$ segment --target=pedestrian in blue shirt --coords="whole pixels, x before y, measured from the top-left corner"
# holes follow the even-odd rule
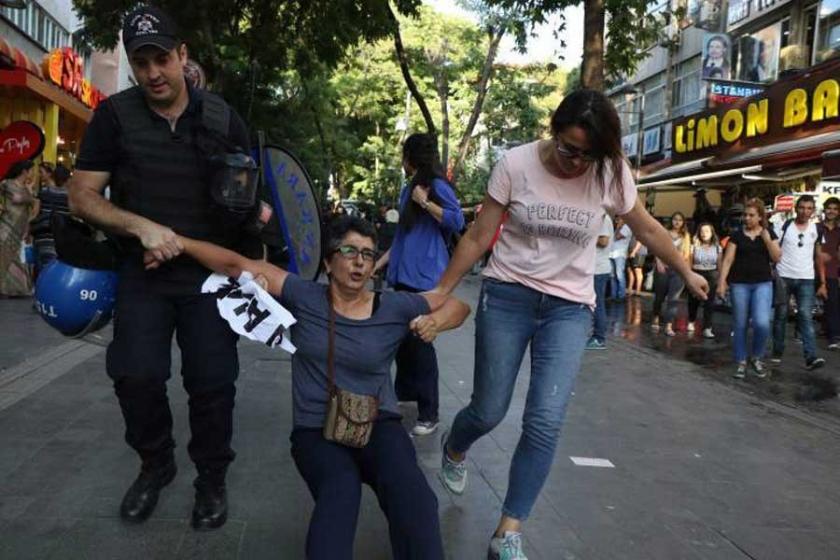
[[[399,205],[400,219],[391,248],[377,262],[376,270],[388,266],[386,278],[389,284],[398,291],[423,292],[434,288],[449,262],[448,246],[453,237],[464,228],[464,218],[454,188],[446,179],[434,135],[417,133],[408,137],[403,147],[403,167],[410,180],[401,192]],[[418,405],[418,421],[411,433],[417,435],[433,434],[438,425],[439,392],[437,356],[433,345],[409,335],[402,344],[396,358],[397,368],[395,383],[396,393],[400,401],[416,401]]]

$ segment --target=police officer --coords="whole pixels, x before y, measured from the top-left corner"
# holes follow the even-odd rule
[[[187,50],[170,15],[152,6],[140,6],[126,16],[123,27],[123,42],[138,85],[108,98],[97,109],[84,137],[70,188],[70,202],[73,213],[113,234],[121,250],[113,340],[107,351],[107,372],[113,381],[126,426],[125,440],[142,458],[140,474],[125,494],[119,514],[128,522],[142,522],[154,511],[160,490],[175,478],[176,470],[173,453],[172,419],[165,386],[170,374],[170,351],[173,332],[180,347],[183,383],[189,397],[190,442],[187,450],[198,471],[192,526],[197,529],[213,529],[225,524],[227,513],[225,473],[235,456],[231,443],[235,385],[238,372],[237,337],[218,314],[214,296],[200,294],[200,285],[210,272],[184,254],[175,234],[210,241],[242,252],[243,233],[213,189],[214,167],[239,150],[239,159],[248,159],[248,135],[243,121],[220,98],[193,88],[184,78]],[[161,266],[147,273],[143,266],[143,251],[148,251]],[[110,200],[102,195],[110,184]]]

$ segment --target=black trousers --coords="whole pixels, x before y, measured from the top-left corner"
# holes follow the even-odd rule
[[[410,333],[403,341],[395,357],[397,368],[395,379],[395,393],[400,401],[416,401],[418,406],[418,421],[437,421],[439,417],[439,388],[438,383],[439,373],[436,352],[433,343],[427,343]],[[417,294],[422,291],[402,284],[397,284],[394,288],[399,291],[409,291]]]
[[[716,270],[710,271],[700,271],[696,270],[694,271],[706,279],[709,286],[709,296],[704,302],[689,292],[688,299],[688,303],[689,321],[692,322],[696,321],[700,307],[702,306],[703,312],[703,328],[711,328],[714,313],[715,295],[717,287],[718,273]]]
[[[395,560],[443,560],[437,499],[418,465],[413,444],[398,419],[390,418],[377,421],[367,446],[359,450],[324,440],[321,429],[297,428],[291,434],[292,456],[315,501],[306,541],[306,559],[311,560],[351,560],[363,482],[375,491],[380,506],[388,521],[392,555]]]
[[[112,379],[125,422],[125,440],[141,457],[145,468],[153,468],[170,460],[175,444],[172,435],[172,417],[167,396],[166,383],[170,376],[172,336],[174,332],[181,352],[183,385],[189,396],[189,421],[192,435],[187,450],[201,475],[223,479],[227,466],[236,457],[231,447],[235,384],[238,373],[237,336],[218,314],[215,296],[202,294],[182,296],[162,295],[150,289],[142,282],[121,277],[117,298],[114,322],[114,338],[107,351],[107,372]]]

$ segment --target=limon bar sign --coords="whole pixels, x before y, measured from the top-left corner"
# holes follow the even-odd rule
[[[695,114],[676,119],[672,128],[672,159],[674,163],[696,159],[707,156],[738,152],[753,147],[840,129],[840,60],[834,59],[795,76],[777,81],[760,94]]]

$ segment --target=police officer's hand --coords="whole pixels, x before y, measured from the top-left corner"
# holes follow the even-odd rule
[[[138,236],[143,246],[158,263],[166,262],[178,256],[183,250],[183,246],[174,231],[167,227],[149,221],[143,225],[139,232]]]

